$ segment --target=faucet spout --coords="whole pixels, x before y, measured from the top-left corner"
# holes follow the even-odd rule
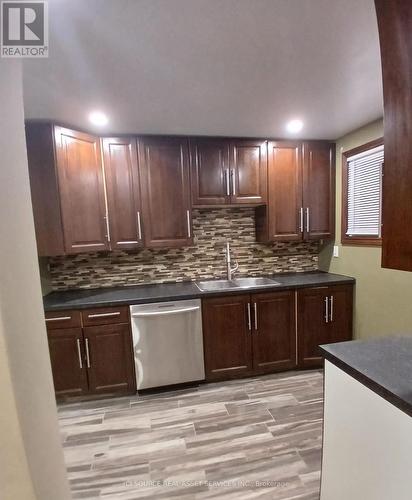
[[[228,240],[226,243],[226,258],[227,276],[227,280],[231,280],[232,278],[232,274],[236,272],[239,266],[238,262],[235,259],[235,265],[232,269],[231,264],[232,260],[231,262],[230,244]]]

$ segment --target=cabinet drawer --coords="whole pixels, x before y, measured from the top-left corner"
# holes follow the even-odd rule
[[[104,325],[108,324],[112,324],[129,323],[129,308],[126,306],[122,307],[115,307],[97,308],[89,309],[82,311],[83,326]]]
[[[48,330],[62,329],[69,328],[81,327],[81,316],[80,311],[66,310],[67,311],[46,312],[45,315],[46,326]]]

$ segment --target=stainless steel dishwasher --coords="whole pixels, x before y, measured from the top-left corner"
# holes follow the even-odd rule
[[[204,366],[201,306],[201,301],[197,299],[130,306],[137,384],[137,390],[202,380],[205,378]]]

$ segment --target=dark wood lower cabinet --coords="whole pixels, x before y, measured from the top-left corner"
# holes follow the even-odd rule
[[[83,334],[81,328],[64,328],[62,329],[54,329],[48,331],[48,339],[53,376],[56,396],[60,397],[67,396],[79,396],[88,393],[88,380],[84,360],[84,353]]]
[[[317,347],[321,344],[345,341],[352,339],[353,285],[335,285],[303,289],[268,292],[203,299],[203,328],[205,352],[205,368],[207,380],[220,380],[299,368],[314,368],[323,366],[323,360]]]
[[[61,398],[71,396],[79,396],[93,394],[130,393],[136,391],[133,348],[128,308],[123,306],[116,308],[98,308],[82,311],[62,311],[58,313],[46,313],[46,320],[51,363],[53,375],[56,397]],[[67,328],[66,323],[78,323],[78,327]],[[95,326],[84,326],[95,322]]]
[[[213,298],[203,300],[203,326],[205,353],[205,368],[207,380],[225,379],[294,368],[296,364],[295,329],[295,291],[290,291],[283,292],[239,295]]]
[[[322,366],[323,362],[318,346],[324,344],[351,340],[352,336],[353,294],[353,285],[338,285],[337,286],[321,287],[303,289],[298,291],[298,360],[299,368],[309,368]]]
[[[295,321],[295,291],[286,291],[282,292],[254,294],[251,296],[253,313],[252,337],[253,351],[253,368],[255,372],[261,373],[291,369],[296,366],[296,344]]]
[[[128,324],[121,324],[119,325],[109,325],[90,327],[85,327],[84,332],[85,342],[89,352],[89,366],[88,370],[89,386],[89,391],[93,393],[130,392],[135,388],[134,377],[133,359],[130,355],[132,342],[130,328]]]
[[[223,379],[246,376],[252,372],[252,346],[251,333],[248,326],[248,313],[249,295],[237,295],[204,299],[202,308],[204,341],[205,369],[207,380]]]

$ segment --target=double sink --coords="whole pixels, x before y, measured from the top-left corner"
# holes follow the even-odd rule
[[[251,277],[249,278],[237,278],[230,280],[219,280],[201,281],[195,282],[195,284],[199,290],[204,292],[221,291],[225,291],[241,289],[245,289],[261,287],[272,287],[280,284],[280,283],[272,279],[264,277],[257,277],[255,278]]]

